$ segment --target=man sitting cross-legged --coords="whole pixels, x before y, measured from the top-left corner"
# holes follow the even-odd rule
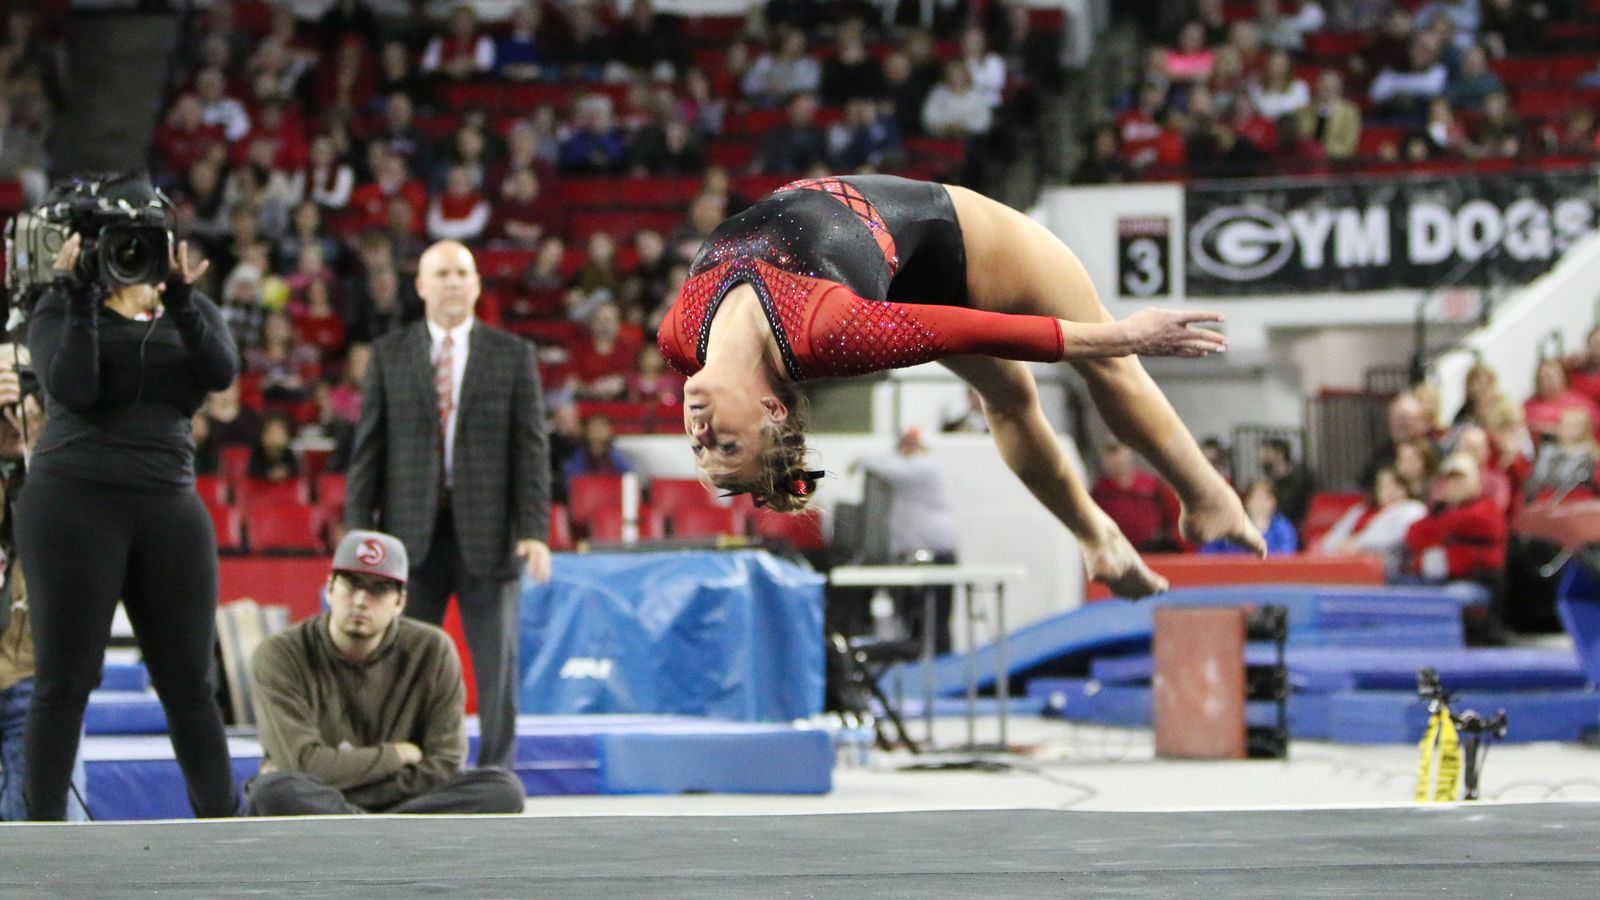
[[[463,724],[465,691],[460,663],[452,640],[439,628],[399,615],[406,602],[407,554],[400,540],[378,531],[349,531],[336,550],[327,589],[330,610],[265,641],[251,659],[255,682],[254,702],[264,755],[260,774],[246,786],[246,814],[268,816],[363,813],[518,813],[523,809],[524,791],[516,776],[500,768],[460,769],[468,748]]]

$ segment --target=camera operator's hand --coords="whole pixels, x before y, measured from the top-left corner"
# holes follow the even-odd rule
[[[202,277],[209,268],[209,260],[200,257],[198,264],[194,264],[195,257],[189,253],[187,241],[180,241],[175,250],[170,251],[171,270],[173,275],[169,281],[180,281],[186,285],[192,285]]]
[[[73,232],[57,252],[53,262],[54,270],[62,272],[70,272],[75,269],[80,252],[81,240],[81,235]]]

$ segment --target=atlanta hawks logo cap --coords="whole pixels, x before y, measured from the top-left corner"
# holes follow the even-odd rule
[[[367,530],[352,530],[341,540],[334,554],[332,571],[385,577],[403,584],[407,582],[409,565],[405,547],[397,538],[385,533]]]

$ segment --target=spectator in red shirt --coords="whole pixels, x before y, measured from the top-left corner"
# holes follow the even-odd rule
[[[213,144],[227,143],[223,127],[219,124],[209,124],[205,122],[200,101],[194,94],[184,94],[178,98],[157,130],[156,139],[157,154],[163,168],[168,173],[178,175],[187,171],[200,159]]]
[[[1180,549],[1177,536],[1180,506],[1174,492],[1154,476],[1138,469],[1132,448],[1114,441],[1104,445],[1100,459],[1101,476],[1091,491],[1094,500],[1117,525],[1129,542],[1141,552],[1168,552]]]
[[[310,398],[310,387],[319,378],[320,368],[317,351],[298,340],[287,314],[280,311],[268,314],[263,327],[263,346],[249,350],[246,354],[246,373],[257,378],[263,398],[270,402],[296,402]]]
[[[446,179],[445,190],[433,199],[429,208],[427,223],[428,234],[434,241],[451,240],[472,243],[483,236],[489,224],[491,213],[490,205],[474,185],[470,169],[459,165],[450,169]]]
[[[1511,503],[1511,486],[1507,475],[1493,464],[1491,441],[1486,430],[1476,425],[1468,425],[1461,428],[1457,435],[1454,455],[1466,455],[1479,465],[1479,495],[1492,502],[1503,515],[1509,511]],[[1428,499],[1432,502],[1440,502],[1446,499],[1449,484],[1447,478],[1435,479]]]
[[[556,225],[560,218],[559,207],[554,200],[544,195],[538,175],[530,167],[511,172],[503,182],[501,196],[494,206],[486,236],[495,245],[511,248],[532,249],[537,247],[547,233],[560,233],[563,229]]]
[[[1481,495],[1480,465],[1467,454],[1455,453],[1441,464],[1438,478],[1443,482],[1442,501],[1434,505],[1429,515],[1412,525],[1406,536],[1409,570],[1430,582],[1465,579],[1478,580],[1495,580],[1504,566],[1507,538],[1506,518],[1492,500]]]
[[[1156,152],[1155,145],[1162,131],[1159,118],[1166,101],[1166,86],[1156,82],[1146,82],[1139,90],[1137,105],[1117,116],[1115,123],[1118,130],[1123,155],[1131,165],[1139,168],[1154,163]]]
[[[300,342],[317,350],[324,362],[337,357],[344,347],[345,335],[345,326],[342,318],[332,304],[329,282],[318,280],[309,283],[304,293],[304,309],[293,316],[293,323],[297,337]]]
[[[471,7],[463,4],[452,10],[445,35],[433,37],[424,51],[420,66],[423,72],[459,81],[487,74],[495,68],[495,46],[493,40],[479,31],[479,24],[475,13]]]
[[[389,203],[391,199],[402,199],[412,208],[412,231],[418,234],[427,209],[427,194],[422,184],[410,179],[403,157],[386,148],[374,151],[375,180],[357,187],[350,194],[349,204],[352,220],[352,229],[358,233],[370,229],[383,230],[389,222]]]
[[[1530,455],[1532,450],[1520,405],[1501,395],[1486,416],[1484,426],[1491,436],[1494,449],[1494,465],[1506,476],[1511,491],[1513,510],[1519,508],[1523,499],[1526,482],[1531,476],[1533,466]]]
[[[665,406],[681,405],[685,378],[667,368],[656,343],[647,342],[639,349],[635,370],[627,376],[627,392],[629,400],[636,403]]]
[[[1526,424],[1536,443],[1546,439],[1554,439],[1563,413],[1569,409],[1580,409],[1588,413],[1593,421],[1600,421],[1600,412],[1588,398],[1570,389],[1565,368],[1558,359],[1548,358],[1540,361],[1536,370],[1535,395],[1524,403],[1524,413]]]
[[[641,330],[636,326],[623,323],[617,306],[613,303],[601,303],[593,312],[588,323],[587,334],[573,349],[571,364],[573,372],[575,395],[581,399],[602,400],[621,400],[627,394],[627,375],[632,372],[643,338]]]

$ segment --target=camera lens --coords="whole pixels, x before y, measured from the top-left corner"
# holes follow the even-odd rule
[[[112,285],[121,285],[162,282],[167,277],[169,268],[166,253],[168,238],[166,231],[160,227],[116,225],[104,228],[100,236],[101,246],[99,256],[106,281]]]
[[[150,249],[145,241],[135,234],[120,237],[107,248],[107,256],[111,273],[118,281],[133,283],[143,281],[150,259]]]

